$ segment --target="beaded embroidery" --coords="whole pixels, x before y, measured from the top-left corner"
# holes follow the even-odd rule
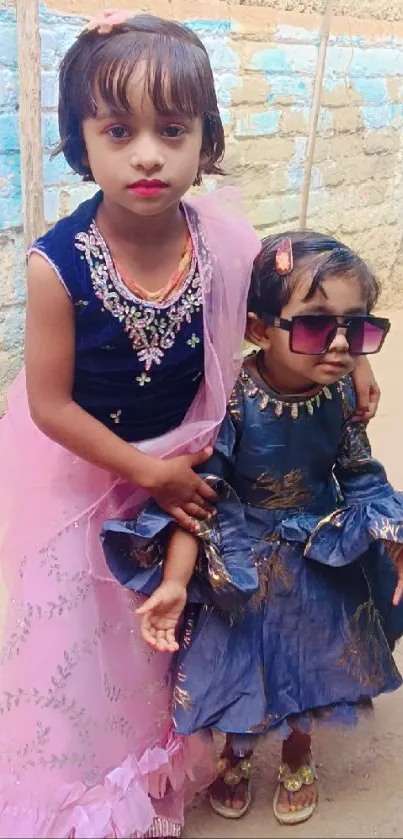
[[[300,409],[305,409],[311,417],[315,408],[319,408],[323,399],[332,400],[332,392],[329,387],[325,386],[316,393],[310,397],[301,399],[282,399],[279,397],[272,396],[258,386],[247,370],[243,369],[240,374],[240,380],[244,385],[247,396],[251,398],[259,397],[259,410],[264,411],[270,404],[274,409],[274,413],[277,418],[281,417],[285,410],[289,410],[292,419],[297,420],[300,414]]]
[[[172,348],[183,323],[191,323],[193,314],[200,312],[203,302],[203,291],[194,255],[188,276],[178,293],[169,301],[156,305],[136,298],[123,283],[118,273],[106,244],[94,221],[90,226],[88,232],[79,232],[75,238],[75,247],[84,254],[81,258],[87,261],[95,294],[105,309],[121,322],[131,341],[139,361],[144,364],[144,372],[139,383],[142,387],[152,381],[148,374],[153,365],[160,365],[166,351]],[[188,342],[193,349],[196,344]]]

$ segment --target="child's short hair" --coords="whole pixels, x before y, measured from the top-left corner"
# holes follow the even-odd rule
[[[61,140],[54,154],[62,152],[72,169],[90,182],[94,178],[85,161],[85,147],[82,130],[82,120],[96,116],[95,90],[99,92],[106,104],[123,112],[129,111],[128,86],[138,62],[145,61],[145,85],[156,110],[162,114],[178,113],[191,117],[200,117],[203,122],[202,150],[206,159],[202,167],[204,173],[223,174],[219,165],[225,150],[224,132],[218,108],[213,75],[207,51],[195,32],[179,23],[144,14],[134,16],[115,27],[107,34],[101,34],[95,30],[84,30],[66,54],[61,64],[59,82],[59,130]],[[195,183],[201,183],[200,174]]]
[[[331,236],[314,232],[297,232],[293,231],[267,237],[262,242],[261,250],[254,262],[248,300],[248,311],[261,317],[264,312],[278,317],[289,300],[296,283],[306,271],[311,271],[312,275],[311,285],[305,297],[305,301],[310,300],[324,281],[332,276],[343,274],[356,278],[360,283],[367,305],[368,314],[379,299],[380,286],[375,276],[369,267],[354,251]],[[291,241],[293,256],[293,269],[288,275],[280,275],[276,270],[276,253],[280,244],[286,237]]]

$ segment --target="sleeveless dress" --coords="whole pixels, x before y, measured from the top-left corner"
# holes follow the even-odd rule
[[[30,420],[23,370],[9,390],[8,412],[0,423],[0,567],[1,571],[0,730],[0,837],[112,837],[181,835],[185,802],[209,782],[213,772],[210,743],[198,736],[187,740],[173,733],[170,712],[170,658],[151,655],[139,637],[135,596],[118,585],[104,562],[99,536],[104,518],[133,513],[145,499],[145,493],[68,452],[44,436]],[[77,403],[124,439],[159,457],[195,451],[216,437],[240,363],[247,291],[252,263],[259,247],[258,238],[240,210],[236,191],[229,189],[183,205],[196,256],[178,295],[164,304],[149,305],[134,298],[122,282],[94,219],[102,194],[85,203],[36,242],[30,250],[39,252],[53,267],[71,299],[75,311],[76,353],[73,396]]]
[[[321,389],[312,397],[284,400],[265,387],[247,365],[240,375],[210,463],[205,467],[220,495],[216,518],[202,527],[200,557],[188,591],[188,602],[180,637],[180,648],[174,664],[173,714],[176,730],[184,735],[212,727],[227,733],[253,735],[275,732],[286,739],[293,725],[310,732],[313,723],[353,725],[379,694],[399,688],[403,684],[392,655],[394,644],[403,634],[403,602],[394,608],[391,598],[398,579],[390,554],[403,543],[403,494],[393,490],[380,463],[373,459],[364,426],[353,422],[355,395],[351,378]],[[151,501],[134,520],[105,522],[103,539],[108,565],[126,589],[150,595],[161,580],[163,559],[161,552],[169,517]]]

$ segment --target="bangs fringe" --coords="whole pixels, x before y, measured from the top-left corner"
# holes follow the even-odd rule
[[[147,39],[138,39],[135,43],[131,40],[122,56],[118,55],[109,56],[108,44],[104,46],[101,66],[94,62],[94,71],[87,74],[87,80],[82,89],[82,109],[83,119],[96,115],[95,93],[99,93],[100,97],[115,112],[130,112],[130,87],[140,69],[145,91],[149,96],[157,112],[162,115],[183,114],[190,118],[203,116],[211,110],[211,103],[206,103],[206,67],[195,53],[194,45],[183,42],[173,42],[165,37],[148,35]]]

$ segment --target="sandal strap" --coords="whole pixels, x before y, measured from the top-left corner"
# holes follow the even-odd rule
[[[249,758],[240,758],[238,762],[233,766],[227,757],[221,757],[218,762],[217,767],[217,772],[227,786],[233,787],[238,785],[243,779],[248,780],[250,779],[251,762]]]
[[[303,765],[297,770],[295,772],[291,772],[290,767],[286,764],[281,764],[278,776],[278,780],[285,788],[289,792],[296,792],[300,790],[303,785],[309,786],[312,785],[317,778],[317,774],[315,765],[313,761],[309,761],[311,763]]]

